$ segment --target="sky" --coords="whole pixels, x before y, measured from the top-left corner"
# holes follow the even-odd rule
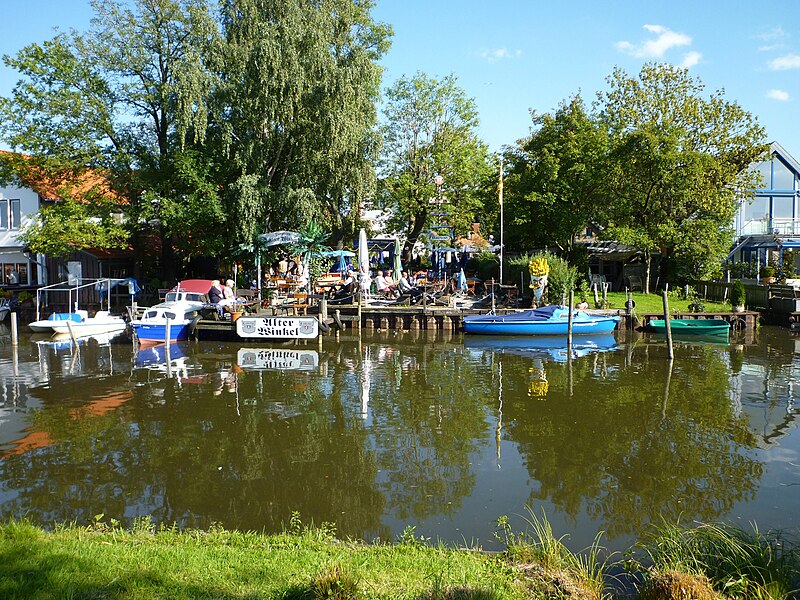
[[[579,92],[588,105],[608,86],[606,80],[616,66],[634,76],[647,61],[665,62],[686,67],[706,85],[706,95],[718,90],[756,116],[767,133],[767,141],[776,141],[800,161],[800,0],[658,0],[562,0],[557,2],[538,0],[376,0],[373,17],[394,27],[393,45],[383,60],[385,89],[400,77],[420,71],[434,78],[454,74],[459,84],[476,103],[481,122],[479,134],[494,152],[530,134],[531,110],[548,113]],[[0,54],[13,54],[27,44],[51,38],[55,28],[84,30],[92,15],[88,0],[28,0],[3,3],[4,34],[0,38]],[[0,65],[0,96],[8,96],[17,78],[16,73]]]

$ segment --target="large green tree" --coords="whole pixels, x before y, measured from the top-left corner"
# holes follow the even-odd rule
[[[581,98],[575,96],[552,113],[533,114],[534,131],[505,154],[510,168],[507,183],[507,213],[512,216],[509,220],[509,237],[524,249],[556,246],[564,252],[571,253],[578,234],[595,218],[604,196],[604,180],[608,141],[605,127],[588,113]]]
[[[635,78],[617,68],[609,78],[609,90],[598,95],[599,117],[609,131],[612,149],[607,172],[607,211],[605,215],[606,235],[638,247],[646,258],[645,291],[649,291],[651,253],[658,250],[664,258],[681,257],[699,274],[703,268],[710,268],[723,257],[732,240],[731,227],[736,208],[737,195],[756,188],[756,174],[748,167],[765,153],[764,132],[755,118],[736,103],[725,100],[722,91],[703,97],[704,85],[686,70],[666,64],[646,64]]]
[[[374,161],[377,151],[375,106],[380,90],[381,69],[377,62],[388,48],[390,28],[371,19],[372,0],[324,0],[316,3],[299,0],[225,0],[222,4],[222,24],[225,40],[221,56],[221,85],[215,97],[215,118],[210,131],[223,159],[224,196],[237,242],[248,242],[257,234],[272,229],[296,228],[312,219],[339,238],[355,230],[361,204],[374,187]]]
[[[432,221],[432,212],[436,212],[437,187],[435,181],[437,175],[443,178],[442,192],[443,208],[450,213],[450,221],[458,233],[463,233],[481,210],[488,194],[494,193],[488,182],[494,171],[488,149],[477,135],[478,117],[474,101],[458,85],[455,76],[451,75],[438,80],[418,72],[412,77],[404,76],[386,91],[383,136],[383,150],[380,163],[381,202],[395,214],[392,225],[407,236],[403,252],[406,260],[411,258],[411,249]]]
[[[0,133],[13,147],[33,155],[48,168],[46,175],[64,183],[77,178],[88,169],[98,173],[114,184],[117,196],[127,205],[129,233],[136,233],[155,225],[161,236],[162,267],[167,277],[173,277],[181,253],[199,252],[203,239],[215,239],[215,225],[222,222],[216,187],[209,182],[209,161],[187,149],[187,144],[203,141],[206,119],[206,100],[214,78],[206,66],[218,29],[203,0],[135,0],[131,3],[94,0],[92,27],[85,33],[62,33],[46,43],[29,45],[13,57],[4,57],[5,62],[23,76],[10,97],[0,102]],[[87,210],[60,210],[40,214],[41,228],[28,231],[27,241],[33,248],[45,244],[56,229],[47,220],[66,218],[83,219]],[[65,230],[64,242],[73,248],[96,244],[98,240],[72,235],[79,223]],[[88,195],[62,194],[66,202],[94,203]]]

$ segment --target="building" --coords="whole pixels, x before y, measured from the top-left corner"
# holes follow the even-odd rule
[[[75,181],[65,182],[52,180],[44,176],[37,176],[36,166],[20,169],[22,176],[9,176],[7,170],[5,185],[0,184],[0,286],[13,286],[37,287],[78,278],[122,278],[131,276],[134,262],[132,250],[85,249],[63,258],[47,257],[42,254],[33,254],[26,249],[20,236],[25,227],[36,217],[42,207],[62,200],[62,190],[67,190],[78,196],[85,192],[94,191],[116,197],[107,180],[91,171],[80,174]],[[3,152],[9,164],[18,159],[28,160],[24,155]]]
[[[778,259],[784,250],[800,248],[800,164],[779,143],[773,142],[770,146],[770,160],[757,164],[753,167],[761,174],[763,187],[757,190],[753,201],[741,200],[734,222],[736,241],[728,257],[731,261],[764,265],[774,259]]]

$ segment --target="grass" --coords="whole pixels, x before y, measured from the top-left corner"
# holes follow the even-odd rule
[[[498,519],[498,536],[508,547],[504,554],[492,555],[471,549],[432,545],[408,527],[395,544],[368,544],[337,539],[331,524],[315,528],[304,527],[294,515],[288,532],[274,535],[229,531],[214,527],[207,531],[154,528],[147,519],[141,519],[129,530],[97,521],[90,526],[61,525],[48,532],[23,520],[0,524],[0,595],[3,599],[54,598],[235,598],[239,599],[278,598],[289,600],[380,598],[427,600],[577,599],[602,600],[613,596],[607,576],[610,558],[601,559],[600,535],[586,551],[573,554],[555,534],[546,518],[529,512],[527,532],[514,533],[505,517]],[[644,551],[644,559],[626,561],[627,570],[638,581],[641,600],[706,599],[732,598],[775,600],[798,598],[798,551],[776,534],[764,535],[718,524],[704,524],[688,529],[676,524],[661,523],[637,546]]]
[[[635,311],[638,313],[663,313],[663,302],[661,294],[644,294],[640,292],[633,292],[633,299],[635,302]],[[669,305],[671,312],[689,312],[689,305],[693,300],[680,298],[672,292],[669,296]],[[607,296],[609,304],[609,308],[621,309],[625,308],[625,303],[627,299],[625,292],[609,292]],[[707,301],[703,302],[706,312],[730,312],[731,308],[730,303],[722,303]],[[590,305],[594,299],[590,296]]]
[[[796,598],[800,592],[800,558],[796,546],[786,543],[778,532],[764,535],[754,526],[752,532],[724,524],[701,524],[690,529],[677,524],[663,522],[652,531],[642,544],[649,559],[650,566],[643,590],[649,592],[682,577],[692,577],[692,584],[700,589],[712,587],[718,593],[730,598],[773,599]],[[642,593],[643,597],[659,598]],[[698,592],[695,597],[703,596]]]
[[[373,545],[337,540],[328,527],[274,535],[235,532],[214,528],[209,531],[182,531],[138,525],[131,530],[102,526],[60,526],[50,533],[25,522],[10,522],[0,528],[0,596],[5,599],[52,598],[282,598],[290,599],[337,598],[417,598],[512,599],[528,597],[520,580],[501,558],[478,552],[431,546],[419,542]]]

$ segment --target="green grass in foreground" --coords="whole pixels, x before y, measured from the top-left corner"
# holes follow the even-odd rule
[[[0,524],[0,599],[55,598],[256,598],[319,599],[400,598],[423,600],[491,600],[524,598],[600,600],[613,597],[606,573],[613,559],[602,559],[599,539],[583,553],[572,554],[554,534],[544,515],[538,519],[530,510],[529,531],[519,534],[512,532],[505,517],[498,519],[499,535],[509,549],[499,556],[445,546],[430,546],[409,528],[396,543],[371,545],[336,539],[330,527],[304,528],[294,516],[291,532],[277,535],[232,532],[216,528],[206,531],[153,528],[145,518],[128,530],[97,523],[88,527],[60,526],[50,533],[23,521]],[[628,559],[625,563],[637,586],[641,600],[792,599],[800,597],[797,548],[776,535],[712,524],[687,528],[662,522],[637,545],[645,559]]]

